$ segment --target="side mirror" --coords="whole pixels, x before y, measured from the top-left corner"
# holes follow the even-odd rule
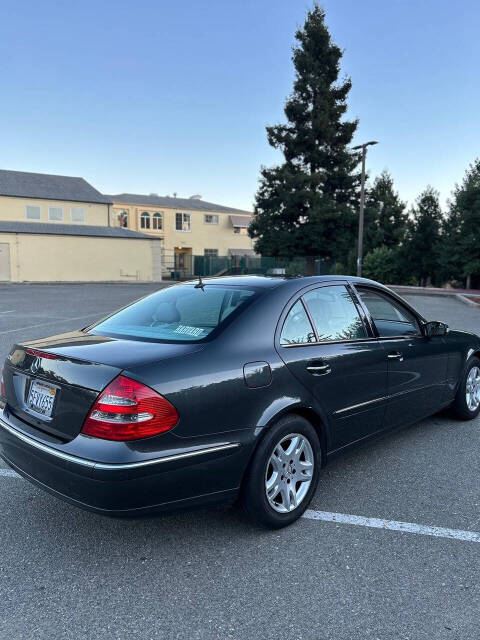
[[[430,338],[432,337],[443,336],[448,333],[448,325],[442,322],[434,321],[428,321],[423,326],[425,336]]]

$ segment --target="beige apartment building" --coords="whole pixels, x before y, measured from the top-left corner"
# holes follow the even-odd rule
[[[190,198],[162,197],[157,195],[121,194],[113,196],[103,195],[82,178],[66,176],[0,170],[0,281],[157,281],[165,277],[183,278],[200,273],[208,261],[209,273],[223,273],[247,256],[255,255],[247,230],[251,220],[250,212],[202,201],[198,195]]]
[[[161,240],[163,251],[165,272],[176,269],[181,272],[193,272],[192,263],[192,256],[206,256],[210,257],[254,255],[252,239],[248,235],[247,230],[250,223],[252,214],[248,212],[204,201],[198,196],[183,198],[160,196],[155,194],[145,195],[126,193],[108,196],[113,202],[112,220],[114,225],[146,234]]]
[[[70,281],[157,281],[161,279],[161,251],[160,242],[151,236],[111,225],[112,201],[100,193],[82,178],[0,170],[0,281],[23,282]]]

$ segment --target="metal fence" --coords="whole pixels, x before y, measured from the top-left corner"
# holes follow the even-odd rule
[[[247,256],[216,256],[184,255],[180,256],[165,256],[163,271],[163,279],[181,280],[197,276],[254,275],[322,275],[335,273],[335,261],[312,257],[296,257],[292,258]]]

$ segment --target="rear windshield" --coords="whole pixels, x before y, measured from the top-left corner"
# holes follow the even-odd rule
[[[232,287],[205,284],[203,290],[192,285],[179,285],[164,289],[129,306],[91,328],[90,332],[100,334],[151,339],[161,341],[184,342],[200,341],[206,338],[228,319],[232,319],[259,294],[254,290]]]

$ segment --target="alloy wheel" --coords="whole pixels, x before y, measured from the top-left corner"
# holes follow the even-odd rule
[[[470,411],[475,411],[479,407],[480,403],[480,371],[478,367],[474,366],[469,372],[466,382],[466,402],[468,407]]]
[[[314,455],[312,447],[308,439],[303,434],[293,433],[284,437],[276,444],[268,462],[265,475],[265,489],[267,498],[270,505],[274,510],[280,513],[287,513],[293,511],[304,499],[308,491],[313,478],[314,466]]]

